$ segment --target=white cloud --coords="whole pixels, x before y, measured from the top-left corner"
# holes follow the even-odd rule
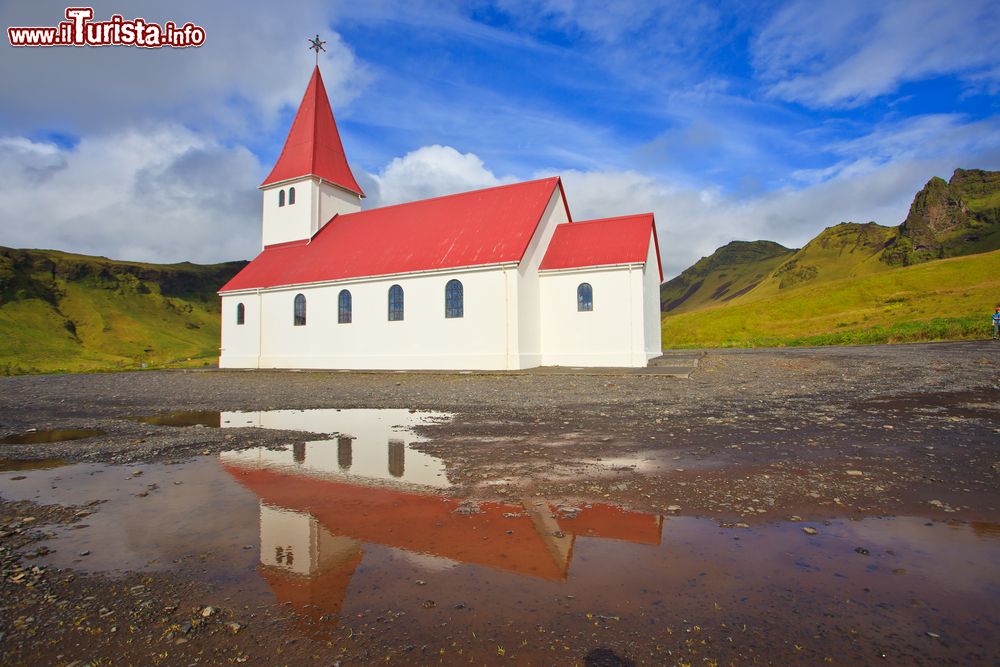
[[[904,83],[946,74],[957,74],[978,86],[995,87],[998,82],[997,54],[1000,50],[1000,5],[990,0],[964,0],[960,2],[941,2],[937,0],[886,0],[879,2],[864,0],[841,0],[817,3],[811,0],[798,0],[777,13],[763,29],[752,45],[754,66],[774,97],[815,107],[850,107],[895,91]]]
[[[513,180],[509,178],[500,179],[490,170],[486,168],[482,160],[473,153],[461,153],[451,146],[432,145],[425,146],[394,159],[377,175],[368,175],[377,187],[377,192],[367,191],[369,196],[368,207],[382,206],[498,185]]]
[[[210,3],[183,0],[167,3],[145,0],[113,2],[94,1],[95,20],[106,20],[114,12],[159,23],[171,20],[180,23],[191,21],[205,27],[207,38],[202,48],[145,50],[125,47],[83,48],[14,48],[0,41],[0,88],[7,91],[0,113],[6,132],[27,133],[50,127],[74,133],[114,130],[139,118],[149,121],[167,121],[212,129],[222,136],[253,136],[277,120],[277,110],[299,102],[313,64],[313,55],[307,48],[306,37],[320,31],[327,42],[321,62],[326,85],[335,106],[351,103],[373,76],[369,69],[329,26],[336,20],[339,3],[305,0],[276,12],[273,3],[257,0],[234,3]],[[12,2],[0,5],[0,25],[51,26],[63,19],[66,2],[36,0],[30,3]]]
[[[562,172],[574,219],[582,219],[649,211],[656,213],[665,274],[672,276],[731,240],[773,240],[790,247],[799,247],[824,228],[845,221],[866,222],[872,220],[887,226],[901,223],[916,192],[933,176],[949,178],[954,168],[1000,168],[1000,119],[969,122],[959,115],[927,115],[875,127],[868,135],[824,147],[842,160],[829,167],[795,172],[785,186],[749,197],[738,197],[714,187],[700,188],[667,178],[656,178],[634,172]]]
[[[74,149],[63,149],[49,143],[30,141],[21,137],[0,138],[0,198],[4,203],[4,224],[0,231],[0,244],[15,247],[45,247],[130,260],[210,262],[254,257],[259,248],[260,216],[259,194],[253,189],[261,166],[244,147],[227,148],[176,126],[161,125],[119,133],[86,137]]]
[[[260,196],[254,189],[262,167],[244,147],[228,147],[176,125],[160,124],[137,130],[89,136],[72,150],[20,137],[0,138],[0,197],[5,203],[6,221],[0,232],[0,245],[47,247],[130,259],[160,261],[217,261],[252,257],[258,249],[260,229]],[[795,172],[780,188],[746,197],[672,177],[627,170],[578,169],[534,175],[562,174],[573,218],[577,220],[652,211],[658,220],[665,272],[669,278],[730,240],[766,239],[798,247],[825,227],[847,220],[895,225],[903,220],[914,193],[932,176],[948,177],[955,167],[1000,167],[1000,120],[969,121],[956,114],[924,116],[880,125],[867,135],[822,147],[840,160],[831,166]],[[498,176],[478,155],[435,143],[392,159],[376,174],[359,173],[369,208],[492,186],[517,180],[513,175]]]

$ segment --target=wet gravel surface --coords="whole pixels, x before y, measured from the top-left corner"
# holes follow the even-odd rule
[[[107,435],[63,442],[0,445],[0,463],[6,479],[16,479],[16,469],[47,460],[125,464],[167,462],[244,447],[281,446],[307,439],[301,432],[156,426],[123,418],[186,411],[385,407],[452,412],[453,421],[421,428],[426,440],[417,447],[446,461],[452,496],[489,500],[539,496],[558,503],[609,502],[644,511],[712,518],[724,526],[747,527],[772,521],[833,519],[905,514],[955,522],[1000,524],[1000,343],[985,342],[786,350],[709,351],[689,380],[648,375],[594,376],[586,375],[184,371],[0,378],[0,438],[38,429],[99,429]],[[43,525],[83,521],[89,508],[61,508],[3,501],[0,505],[0,555],[3,571],[0,635],[5,664],[31,664],[33,645],[52,645],[61,662],[95,659],[172,664],[240,662],[252,655],[257,664],[306,662],[338,655],[330,643],[301,636],[289,644],[280,608],[231,607],[207,585],[182,581],[170,575],[108,577],[65,570],[33,570],[30,553]],[[202,618],[205,604],[217,610]]]

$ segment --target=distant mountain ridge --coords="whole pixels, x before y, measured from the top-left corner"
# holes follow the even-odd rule
[[[772,241],[733,242],[716,250],[661,286],[661,310],[668,314],[687,312],[739,299],[748,300],[777,297],[789,290],[826,281],[863,276],[940,259],[987,252],[1000,248],[1000,172],[975,169],[956,169],[949,182],[935,176],[915,196],[906,219],[897,227],[846,222],[825,229],[801,249],[787,249]]]
[[[234,262],[212,265],[184,263],[166,265],[121,261],[49,250],[25,250],[0,247],[0,373],[89,370],[213,362],[219,346],[219,301],[215,291],[247,263]]]

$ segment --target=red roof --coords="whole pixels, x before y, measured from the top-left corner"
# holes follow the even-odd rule
[[[539,268],[547,270],[635,263],[644,263],[647,257],[650,235],[653,236],[658,269],[661,283],[663,278],[653,213],[635,215],[568,223],[558,225]]]
[[[269,246],[219,291],[224,292],[430,270],[512,262],[521,260],[553,194],[557,189],[565,206],[565,199],[559,177],[552,177],[336,216],[311,239]]]
[[[319,177],[359,195],[365,196],[354,177],[348,164],[319,68],[316,66],[277,162],[261,187],[279,182],[310,175]]]

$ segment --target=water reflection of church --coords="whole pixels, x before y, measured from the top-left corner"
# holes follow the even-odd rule
[[[380,425],[367,416],[344,410],[335,429],[331,422],[339,417],[327,414],[325,425],[295,428],[312,432],[337,432],[334,438],[295,445],[284,451],[261,449],[221,454],[223,468],[260,499],[260,572],[280,600],[290,603],[306,616],[338,615],[354,572],[364,558],[366,544],[383,545],[415,553],[557,582],[567,579],[576,537],[592,537],[655,545],[661,538],[662,517],[603,505],[588,505],[568,512],[540,500],[482,503],[470,514],[458,499],[427,493],[429,487],[447,487],[443,462],[410,447],[418,437],[391,422],[416,423],[411,413],[388,415],[379,410]],[[239,426],[248,421],[281,422],[291,416],[265,413],[224,413],[223,425]],[[270,428],[290,428],[287,422]]]

